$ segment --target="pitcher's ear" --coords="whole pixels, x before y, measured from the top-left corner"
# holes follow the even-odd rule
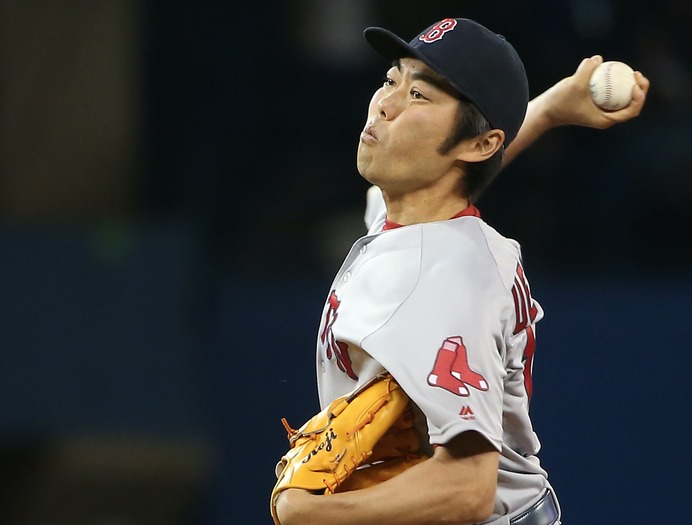
[[[499,129],[494,129],[462,142],[457,159],[467,162],[480,162],[490,158],[501,148],[504,143],[505,137],[504,131]]]

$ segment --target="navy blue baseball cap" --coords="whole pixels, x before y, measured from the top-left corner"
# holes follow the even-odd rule
[[[529,97],[527,76],[522,62],[515,49],[504,37],[493,32],[473,20],[462,18],[448,18],[433,24],[408,43],[388,30],[377,27],[367,28],[364,32],[366,40],[384,58],[391,61],[406,57],[413,57],[421,60],[442,77],[462,96],[475,104],[494,129],[502,129],[505,134],[505,147],[516,137],[525,116]]]

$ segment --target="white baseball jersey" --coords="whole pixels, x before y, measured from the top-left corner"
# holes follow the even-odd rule
[[[531,368],[535,339],[535,324],[544,316],[540,305],[533,299],[522,266],[519,244],[506,238],[482,221],[473,205],[455,219],[387,229],[384,206],[378,189],[370,190],[365,220],[370,232],[354,244],[334,280],[322,316],[317,345],[317,372],[320,403],[323,408],[337,397],[345,395],[385,370],[392,374],[425,417],[430,444],[443,444],[460,433],[472,430],[481,433],[501,454],[494,519],[512,513],[538,497],[550,484],[536,456],[540,446],[529,419],[528,407],[531,390]]]

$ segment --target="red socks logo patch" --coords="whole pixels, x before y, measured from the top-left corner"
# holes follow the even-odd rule
[[[442,388],[456,395],[464,397],[469,396],[469,386],[481,391],[488,391],[488,384],[484,377],[471,369],[468,363],[467,350],[460,336],[446,338],[439,350],[433,369],[428,377],[428,385]]]

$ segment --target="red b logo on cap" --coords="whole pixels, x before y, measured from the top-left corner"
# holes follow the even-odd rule
[[[457,21],[451,18],[447,18],[439,22],[434,25],[424,34],[419,37],[419,41],[420,40],[426,43],[432,43],[439,40],[443,38],[444,34],[454,29],[457,25]]]

